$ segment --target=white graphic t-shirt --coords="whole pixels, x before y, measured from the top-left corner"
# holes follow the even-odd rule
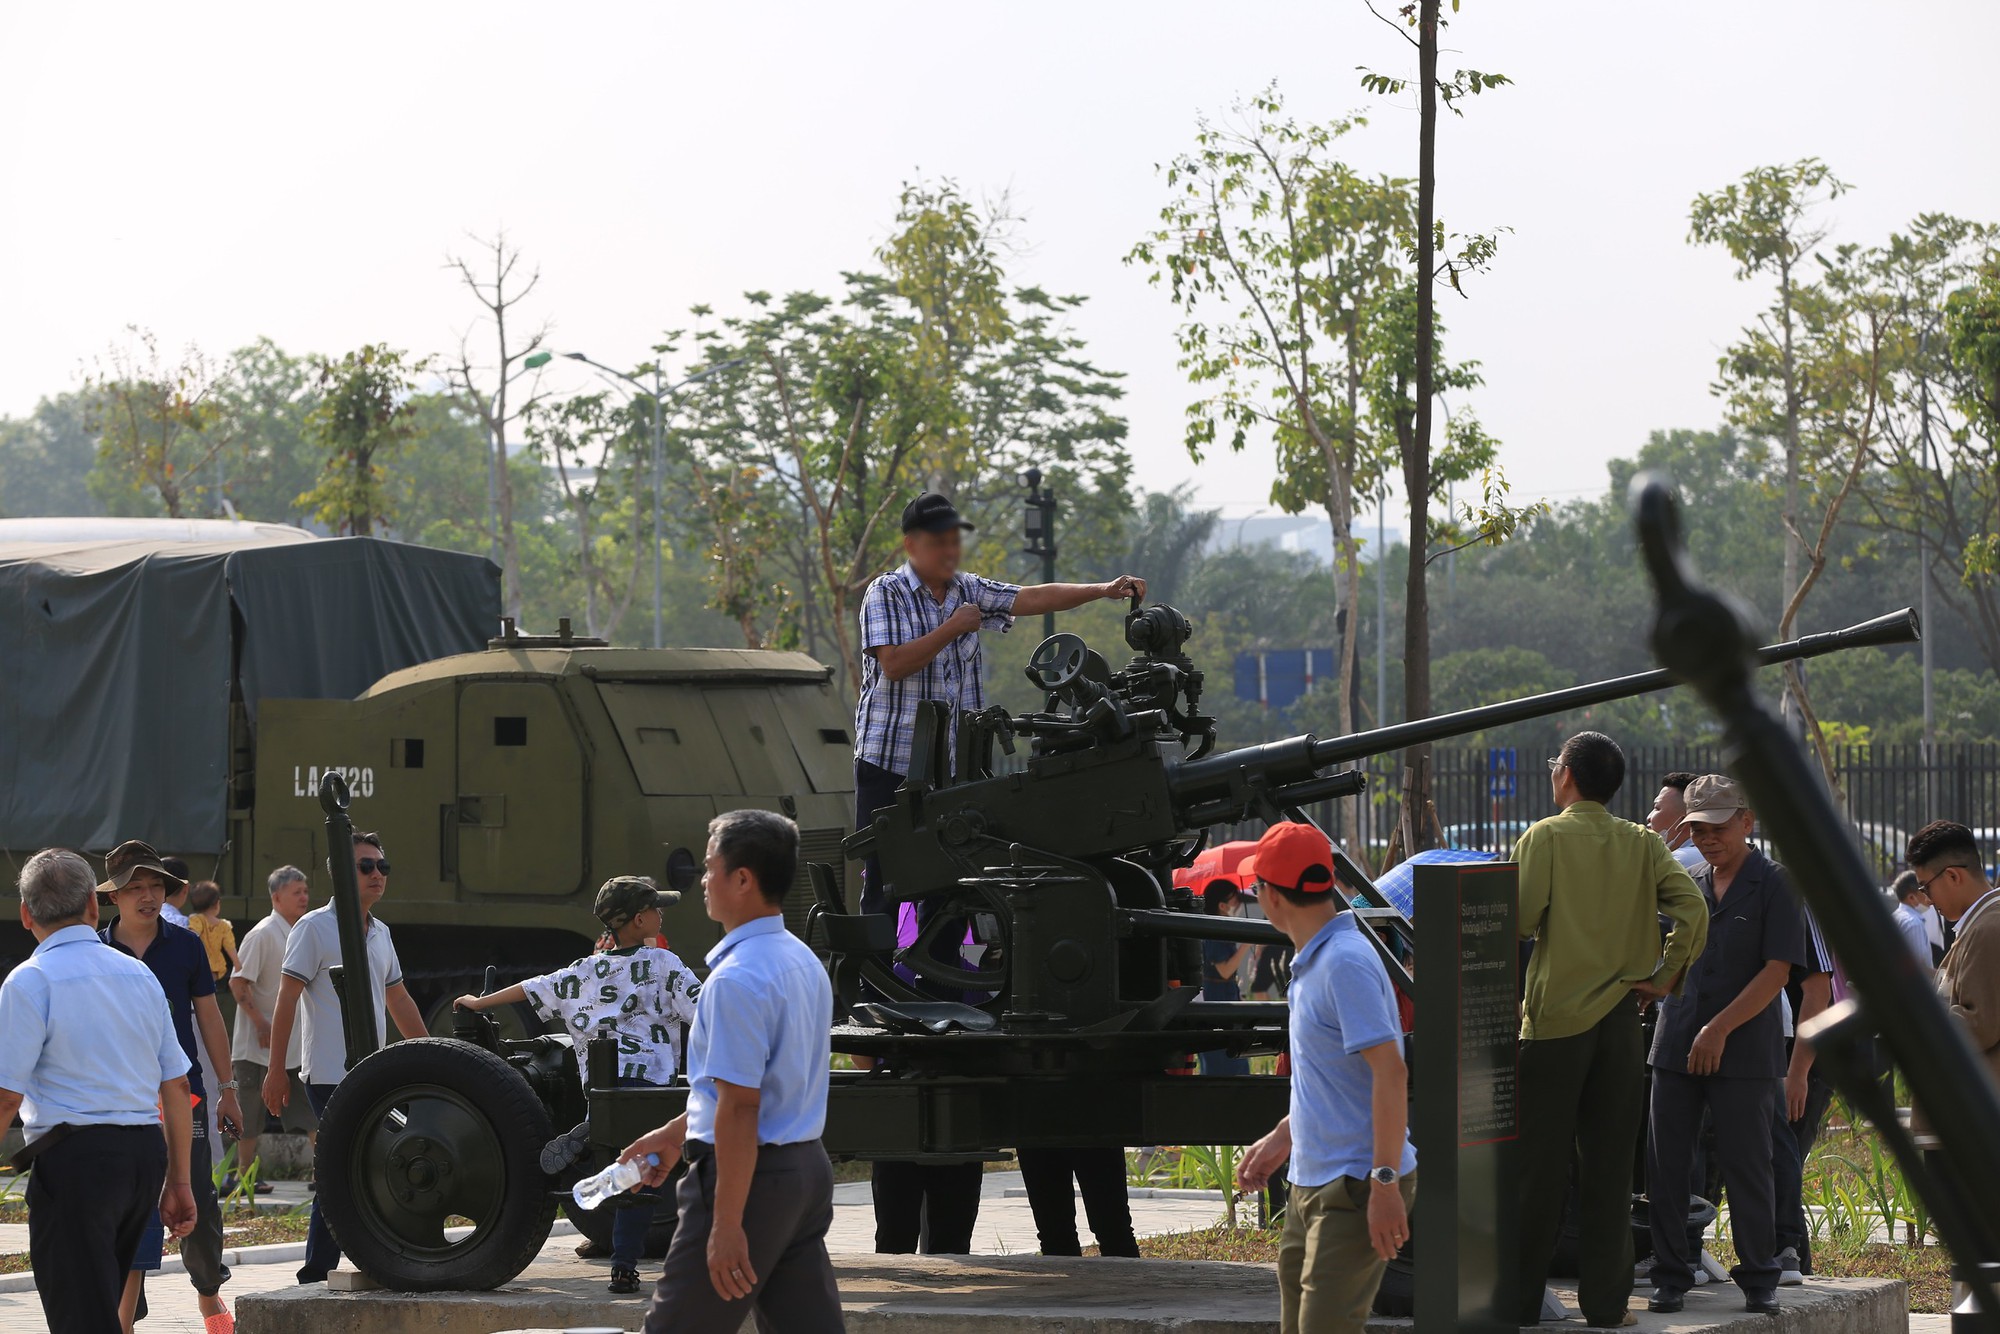
[[[670,1084],[677,1070],[678,1045],[682,1028],[694,1021],[696,978],[673,952],[649,945],[590,955],[552,973],[522,983],[531,1006],[542,1019],[558,1021],[569,1036],[578,1061],[579,1077],[584,1074],[588,1041],[611,1037],[618,1042],[618,1078]]]

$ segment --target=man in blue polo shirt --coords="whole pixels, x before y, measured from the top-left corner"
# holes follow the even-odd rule
[[[106,880],[98,890],[117,904],[119,916],[98,933],[106,943],[138,959],[154,974],[165,994],[178,1038],[192,1065],[187,1076],[193,1101],[190,1176],[198,1214],[196,1225],[180,1249],[208,1334],[231,1334],[234,1322],[218,1291],[231,1275],[222,1261],[222,1223],[213,1179],[209,1129],[212,1114],[226,1137],[235,1139],[243,1123],[233,1076],[214,1090],[204,1089],[197,1046],[205,1047],[213,1069],[231,1074],[228,1037],[215,996],[216,988],[203,943],[193,932],[164,920],[160,911],[169,893],[181,884],[150,845],[132,839],[117,846],[106,857]]]
[[[1416,1154],[1407,1134],[1407,1078],[1399,1019],[1388,975],[1337,890],[1330,841],[1312,824],[1278,823],[1266,832],[1242,870],[1256,877],[1260,907],[1296,947],[1290,990],[1291,1113],[1245,1154],[1237,1173],[1241,1187],[1260,1190],[1289,1157],[1291,1186],[1278,1262],[1282,1334],[1361,1334],[1385,1268],[1409,1236],[1409,1209],[1415,1193]]]
[[[845,1329],[825,1239],[832,1220],[832,1167],[820,1142],[828,1097],[833,996],[824,966],[804,943],[784,929],[783,900],[797,868],[798,834],[793,822],[772,812],[739,809],[711,822],[704,883],[705,907],[726,933],[706,957],[712,970],[700,994],[688,1046],[689,1098],[686,1113],[628,1146],[623,1159],[658,1155],[644,1182],[658,1187],[682,1155],[690,1165],[678,1188],[678,1225],[646,1316],[648,1334],[736,1334],[754,1307],[762,1329],[811,1334]]]

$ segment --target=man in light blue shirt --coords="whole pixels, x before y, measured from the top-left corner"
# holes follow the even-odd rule
[[[30,857],[19,876],[20,921],[39,941],[32,956],[9,973],[0,989],[0,1127],[20,1112],[33,1168],[28,1190],[31,1261],[36,1273],[62,1278],[37,1285],[48,1326],[54,1332],[117,1330],[126,1275],[156,1206],[161,1220],[178,1237],[190,1233],[197,1217],[189,1176],[191,1117],[187,1056],[181,1047],[163,990],[144,964],[104,945],[97,937],[96,875],[75,853],[51,849]]]
[[[633,1143],[621,1157],[659,1156],[645,1183],[659,1186],[683,1154],[690,1165],[678,1188],[678,1225],[644,1323],[649,1334],[736,1334],[753,1307],[761,1330],[808,1334],[845,1329],[824,1238],[832,1220],[832,1167],[820,1142],[828,1097],[833,996],[825,968],[806,945],[783,929],[783,900],[797,869],[798,833],[793,822],[772,812],[740,809],[711,822],[704,883],[705,907],[727,934],[706,956],[712,970],[700,993],[688,1048],[689,1102],[684,1115]]]
[[[1416,1155],[1407,1133],[1407,1079],[1401,1026],[1387,973],[1337,891],[1330,842],[1311,824],[1279,823],[1266,832],[1242,872],[1255,876],[1262,911],[1296,946],[1290,990],[1291,1113],[1247,1152],[1238,1169],[1239,1185],[1260,1190],[1289,1156],[1291,1188],[1278,1261],[1282,1334],[1362,1334],[1386,1264],[1408,1238]]]

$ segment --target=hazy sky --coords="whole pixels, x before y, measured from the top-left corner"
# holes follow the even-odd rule
[[[1365,108],[1375,121],[1344,148],[1362,169],[1414,172],[1415,113],[1362,93],[1355,66],[1411,73],[1415,55],[1356,0],[1291,3],[612,4],[36,5],[10,0],[0,19],[0,414],[64,388],[131,323],[218,354],[266,334],[291,351],[340,351],[368,340],[443,351],[473,315],[442,259],[502,225],[545,274],[534,312],[556,320],[556,346],[628,365],[692,302],[730,308],[743,289],[831,288],[883,240],[902,180],[949,175],[974,195],[1007,191],[1027,219],[1010,277],[1091,298],[1074,322],[1101,364],[1125,372],[1133,453],[1148,484],[1194,479],[1204,500],[1240,517],[1266,502],[1268,454],[1192,465],[1179,443],[1187,388],[1174,367],[1174,310],[1121,256],[1154,220],[1164,192],[1154,166],[1188,145],[1195,118],[1275,79],[1298,114],[1326,118]],[[1494,273],[1442,304],[1452,353],[1483,361],[1488,387],[1464,400],[1501,439],[1518,490],[1557,499],[1601,488],[1603,459],[1634,450],[1651,428],[1714,423],[1713,356],[1763,295],[1733,281],[1726,256],[1684,244],[1687,201],[1756,165],[1819,154],[1858,188],[1834,207],[1840,238],[1871,241],[1923,210],[2000,220],[2000,175],[1992,148],[1991,53],[2000,46],[2000,5],[1984,0],[1903,5],[1855,0],[1683,0],[1656,4],[1465,0],[1442,64],[1502,71],[1517,81],[1442,123],[1440,215],[1455,229],[1509,227]]]

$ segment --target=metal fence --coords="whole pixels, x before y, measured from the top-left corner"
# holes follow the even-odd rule
[[[1970,825],[1992,860],[2000,840],[2000,744],[1970,744],[1930,746],[1911,745],[1836,746],[1832,754],[1846,808],[1863,848],[1885,881],[1898,869],[1909,834],[1933,819],[1946,818]],[[1448,844],[1508,853],[1522,830],[1552,812],[1544,754],[1439,747],[1432,754],[1432,798]],[[1720,747],[1638,747],[1627,751],[1628,777],[1609,807],[1614,814],[1643,821],[1666,773],[1723,771]],[[1361,805],[1364,843],[1379,856],[1397,819],[1401,785],[1400,756],[1373,757],[1365,766],[1371,782]],[[1349,803],[1324,802],[1309,812],[1338,839],[1346,840]],[[1256,837],[1261,823],[1217,831],[1216,837]]]

